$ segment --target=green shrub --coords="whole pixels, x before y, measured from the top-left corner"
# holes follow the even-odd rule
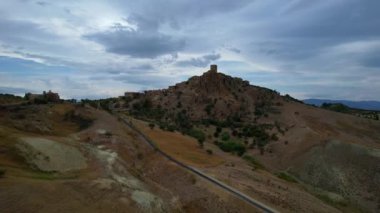
[[[228,141],[230,138],[230,136],[228,132],[223,132],[221,135],[221,139],[224,141]]]
[[[161,123],[160,122],[159,127],[161,130],[165,130],[165,125]]]
[[[277,174],[277,178],[278,177],[289,182],[298,183],[298,181],[292,176],[285,172],[281,172]]]
[[[274,132],[271,137],[271,140],[274,141],[278,141],[279,138],[278,137]]]
[[[80,114],[75,113],[75,111],[73,110],[69,110],[71,111],[66,112],[64,116],[64,121],[68,121],[76,123],[79,127],[80,130],[86,129],[92,125],[93,121],[93,119],[87,118],[83,116]]]
[[[218,138],[219,137],[219,133],[217,132],[215,132],[214,135],[215,138]]]
[[[318,198],[326,203],[331,204],[329,205],[340,207],[338,206],[343,207],[348,206],[348,204],[346,200],[340,200],[338,201],[333,199],[329,196],[327,194],[317,193],[319,194],[315,194],[317,198]]]
[[[6,172],[6,170],[2,169],[0,169],[0,178],[4,177],[4,176]]]
[[[106,131],[105,136],[109,138],[110,137],[112,137],[112,133],[108,131]]]
[[[208,104],[205,108],[205,110],[208,116],[209,115],[210,115],[212,110],[214,106],[214,104]]]
[[[245,146],[239,143],[231,141],[226,141],[228,142],[222,142],[217,144],[222,151],[227,152],[231,152],[235,153],[239,156],[242,156],[246,151],[246,150]]]
[[[186,112],[186,110],[181,110],[183,111],[178,112],[175,119],[175,123],[180,131],[185,131],[192,128],[192,123],[189,117]]]
[[[321,109],[322,108],[338,112],[346,113],[349,112],[349,107],[343,104],[339,103],[324,103],[321,105]]]
[[[248,155],[244,155],[243,158],[245,160],[250,163],[250,164],[256,168],[261,169],[265,169],[265,167],[252,156]]]
[[[197,139],[197,140],[201,147],[203,147],[203,144],[206,138],[206,136],[203,131],[202,131],[198,129],[193,128],[191,129],[190,130],[186,132],[186,134],[196,139]]]
[[[166,128],[167,131],[174,132],[176,130],[176,126],[172,125],[168,125]]]

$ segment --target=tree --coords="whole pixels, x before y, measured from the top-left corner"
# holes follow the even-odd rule
[[[224,141],[226,141],[230,139],[230,135],[226,132],[223,132],[221,136],[221,139]]]
[[[155,124],[153,123],[149,123],[149,127],[153,130],[155,126]]]
[[[215,132],[214,135],[215,138],[218,138],[219,137],[219,133],[217,132]]]
[[[264,153],[264,147],[260,147],[260,155],[263,155]]]
[[[211,103],[209,104],[205,107],[206,114],[207,113],[209,116],[211,114],[211,110],[212,110],[214,106],[215,105]]]
[[[5,174],[6,171],[4,169],[0,169],[0,178],[2,178]]]
[[[194,128],[190,130],[185,133],[192,137],[196,139],[197,139],[198,143],[199,143],[200,147],[203,147],[203,144],[206,138],[206,136],[203,131]]]
[[[204,140],[206,139],[202,138],[198,138],[198,142],[201,148],[203,148],[204,144]]]
[[[222,142],[217,144],[222,151],[227,152],[231,152],[235,153],[239,156],[242,156],[246,151],[246,149],[244,145],[237,142],[231,141],[227,141],[229,142]]]
[[[232,135],[236,137],[238,135],[238,131],[234,129],[233,128]]]

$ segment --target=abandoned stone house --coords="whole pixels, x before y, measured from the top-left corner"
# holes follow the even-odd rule
[[[48,103],[55,103],[60,102],[60,97],[58,93],[55,93],[50,90],[48,92],[44,91],[43,92],[42,94],[37,94],[27,93],[25,94],[25,98],[29,101],[33,103],[47,102]]]

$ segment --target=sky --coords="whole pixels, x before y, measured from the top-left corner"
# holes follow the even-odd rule
[[[380,100],[380,0],[374,0],[209,0],[67,0],[63,1],[33,0],[0,0],[0,93],[9,93],[22,95],[26,92],[56,91],[64,98],[102,98],[122,95],[126,91],[138,91],[164,88],[187,79],[194,75],[199,75],[208,70],[210,64],[217,64],[220,72],[248,80],[252,84],[270,88],[300,99],[313,98],[360,100]]]

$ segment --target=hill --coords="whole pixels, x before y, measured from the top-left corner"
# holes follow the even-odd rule
[[[378,211],[380,207],[379,192],[374,188],[380,188],[380,183],[371,177],[379,177],[380,154],[380,122],[366,119],[309,106],[287,95],[283,96],[276,91],[251,85],[246,81],[217,72],[214,66],[201,76],[195,76],[186,81],[162,90],[155,90],[133,95],[127,93],[125,97],[107,103],[112,106],[136,118],[158,126],[165,131],[177,131],[193,137],[198,140],[200,148],[204,146],[218,149],[224,152],[235,154],[235,158],[245,159],[263,167],[272,174],[277,174],[281,177],[290,180],[295,180],[306,187],[308,193],[318,197],[327,203],[343,211],[349,211],[364,210],[372,212]],[[254,186],[256,181],[244,178],[253,174],[240,167],[228,170],[223,165],[208,169],[212,174],[223,179],[228,175],[235,176],[235,181]],[[235,186],[240,187],[236,182],[230,182]],[[262,199],[269,195],[263,192]],[[247,193],[253,193],[249,190],[245,189]]]
[[[339,100],[319,99],[306,99],[302,101],[304,102],[304,103],[313,105],[320,106],[324,103],[340,103],[352,108],[358,109],[371,110],[380,111],[380,102],[378,101],[357,101],[343,100]]]
[[[334,105],[325,109],[307,105],[287,95],[281,95],[273,90],[252,85],[247,81],[219,73],[213,65],[210,70],[166,89],[132,93],[127,92],[124,97],[90,101],[84,99],[80,104],[64,103],[16,104],[0,106],[0,204],[7,212],[20,211],[51,212],[53,208],[62,211],[123,212],[257,212],[256,207],[233,195],[216,184],[198,176],[183,166],[200,172],[279,212],[379,212],[380,208],[380,143],[380,122],[338,112],[347,107]]]

